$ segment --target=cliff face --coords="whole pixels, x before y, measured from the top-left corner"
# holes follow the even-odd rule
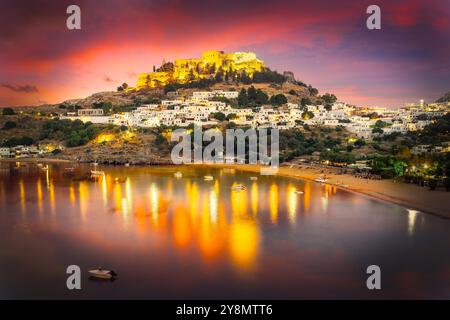
[[[208,51],[203,53],[201,59],[178,59],[172,64],[166,64],[162,66],[156,72],[139,74],[137,82],[136,89],[153,88],[163,86],[172,82],[185,83],[201,79],[214,77],[217,73],[221,73],[223,77],[229,76],[231,77],[238,73],[245,73],[251,77],[255,71],[262,71],[264,68],[264,61],[257,59],[256,54],[252,52],[247,52],[225,53],[221,51]]]

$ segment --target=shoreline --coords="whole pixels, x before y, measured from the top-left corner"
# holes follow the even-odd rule
[[[16,162],[38,163],[42,162],[51,163],[79,163],[76,161],[68,160],[64,159],[52,158],[36,158],[32,157],[34,158],[0,158],[0,163],[3,162],[7,163]]]
[[[399,205],[408,210],[415,210],[445,219],[450,219],[450,192],[437,190],[431,191],[426,188],[411,184],[389,180],[368,180],[354,177],[348,174],[344,174],[340,175],[335,173],[323,172],[333,170],[329,168],[312,168],[306,165],[298,167],[284,166],[279,167],[278,171],[275,175],[314,182],[317,177],[321,175],[326,175],[328,179],[327,184],[346,191],[378,200]],[[260,173],[261,165],[213,164],[199,164],[198,166],[232,169],[248,172]]]
[[[426,188],[411,184],[389,180],[370,180],[357,178],[349,174],[338,174],[336,169],[331,167],[314,167],[306,164],[298,165],[291,165],[287,164],[279,167],[277,172],[274,175],[316,182],[313,180],[322,175],[326,175],[328,180],[326,183],[340,189],[377,200],[399,205],[409,210],[416,210],[427,214],[431,214],[446,219],[450,219],[450,193],[445,191],[437,190],[431,191]],[[259,165],[241,164],[228,164],[190,164],[190,166],[241,170],[240,171],[259,173],[264,166]],[[54,163],[82,163],[78,161],[54,158],[1,158],[0,162],[20,162],[37,163],[41,162]]]

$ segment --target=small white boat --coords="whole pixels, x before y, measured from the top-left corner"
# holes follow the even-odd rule
[[[114,271],[110,270],[104,270],[100,268],[95,269],[91,270],[88,271],[91,277],[102,279],[112,279],[117,277],[118,276]]]
[[[214,177],[209,175],[205,176],[204,177],[205,182],[206,181],[210,181],[214,180]]]
[[[104,171],[92,170],[91,171],[91,176],[96,177],[101,177],[105,175]]]
[[[174,172],[174,177],[178,179],[181,178],[183,177],[181,176],[183,176],[181,172],[176,172],[175,174]]]
[[[95,162],[91,163],[91,165],[96,166],[98,166],[98,162]]]
[[[304,194],[304,192],[300,190],[296,190],[295,193],[297,194],[301,194],[299,195]]]
[[[329,180],[327,179],[322,178],[318,178],[314,180],[316,181],[314,182],[325,183]]]
[[[43,167],[43,164],[42,163],[38,163],[37,166],[41,168]]]
[[[239,184],[238,185],[232,186],[232,188],[231,189],[235,191],[239,191],[244,190],[247,188],[243,185]]]
[[[251,178],[250,176],[250,180],[254,181],[258,180],[258,177],[256,177],[252,176]]]
[[[130,165],[130,163],[125,163],[125,167],[129,167]]]
[[[49,166],[47,165],[40,168],[45,171],[49,170]]]

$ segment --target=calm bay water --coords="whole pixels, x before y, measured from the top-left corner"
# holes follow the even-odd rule
[[[188,167],[158,167],[150,168],[100,167],[107,175],[95,182],[72,180],[66,173],[67,164],[52,164],[46,171],[33,164],[20,165],[2,163],[0,174],[0,298],[176,298],[180,299],[249,298],[450,298],[450,221],[343,191],[330,186],[281,177],[258,176],[257,182],[250,179],[254,174],[222,169],[195,169]],[[369,291],[366,287],[366,267],[372,264],[380,265],[382,272],[382,291]],[[66,267],[73,264],[79,265],[83,271],[81,291],[69,291],[66,287]],[[99,266],[114,269],[120,276],[115,282],[101,282],[88,279],[87,270]],[[74,174],[90,172],[89,166],[77,166]],[[235,191],[230,188],[237,183],[245,185],[247,190]],[[175,179],[173,174],[177,171],[183,172],[183,178]],[[214,181],[204,181],[204,175],[214,175]],[[296,194],[295,190],[303,190],[304,194]],[[117,177],[124,182],[114,182]]]

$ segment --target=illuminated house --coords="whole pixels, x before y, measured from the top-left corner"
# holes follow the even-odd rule
[[[152,73],[144,73],[139,75],[137,80],[136,89],[153,88],[163,86],[170,83],[187,83],[193,81],[214,77],[217,73],[221,73],[223,77],[227,76],[234,76],[237,74],[245,74],[251,77],[257,71],[262,71],[264,68],[264,61],[257,59],[256,54],[252,52],[247,52],[225,53],[222,51],[207,51],[202,54],[202,58],[198,59],[177,59],[174,63],[168,62],[164,62],[162,66]]]
[[[103,116],[103,110],[101,109],[79,109],[78,112],[78,116]]]

